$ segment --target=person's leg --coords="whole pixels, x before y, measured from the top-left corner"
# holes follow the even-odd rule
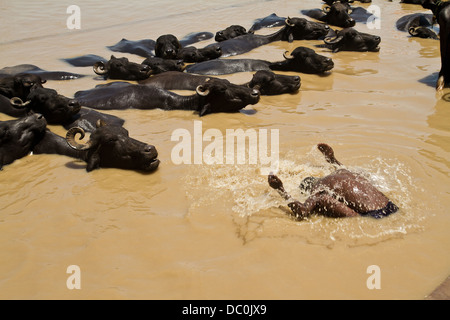
[[[291,200],[292,198],[284,189],[282,181],[275,175],[269,175],[268,178],[268,182],[270,186],[271,187],[277,191],[285,200]]]

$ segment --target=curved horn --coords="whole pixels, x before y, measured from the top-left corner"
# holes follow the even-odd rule
[[[295,25],[295,24],[291,22],[291,18],[289,16],[285,21],[286,25],[291,26],[289,27],[294,27]]]
[[[76,150],[87,150],[91,148],[92,148],[92,143],[90,139],[86,144],[81,144],[75,141],[75,136],[78,132],[81,135],[80,140],[84,138],[85,134],[84,130],[78,127],[74,127],[69,129],[66,135],[66,140],[70,147],[71,147]]]
[[[330,12],[331,8],[330,6],[326,5],[325,4],[322,8],[322,10],[325,14],[326,13]]]
[[[104,75],[108,73],[108,69],[107,71],[105,64],[103,62],[99,61],[100,62],[95,63],[93,67],[94,72],[99,75]]]
[[[105,121],[101,119],[98,119],[96,123],[96,128],[99,128],[107,125]],[[82,140],[82,137],[81,138]]]
[[[183,60],[178,60],[177,63],[177,65],[181,66],[181,71],[184,71],[185,70],[187,66],[184,62]]]
[[[210,90],[208,89],[203,89],[205,88],[201,85],[199,85],[198,87],[197,85],[196,91],[198,95],[203,96],[207,96],[210,92]]]
[[[339,43],[343,38],[343,36],[339,36],[334,39],[333,39],[329,37],[325,38],[324,41],[326,44],[330,45]]]
[[[283,54],[283,56],[286,60],[290,60],[294,59],[294,55],[293,57],[290,53],[288,56],[286,55],[288,52],[289,51],[285,51]]]
[[[420,27],[410,27],[408,30],[409,34],[413,36],[416,36],[417,34],[417,29]]]
[[[10,99],[10,102],[14,107],[19,108],[24,108],[29,104],[32,102],[29,100],[25,102],[24,102],[18,97],[14,97]]]

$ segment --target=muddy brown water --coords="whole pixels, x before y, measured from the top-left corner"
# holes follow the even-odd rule
[[[434,85],[440,65],[438,41],[413,38],[395,29],[395,21],[406,14],[423,11],[419,6],[374,0],[380,9],[381,28],[369,30],[366,24],[357,23],[357,30],[382,36],[381,49],[378,53],[332,52],[315,46],[321,41],[278,42],[253,50],[242,57],[282,60],[282,52],[305,45],[334,60],[336,66],[328,76],[301,75],[302,87],[298,94],[265,97],[242,113],[209,115],[203,118],[186,111],[139,110],[109,111],[127,120],[125,126],[133,137],[157,146],[161,163],[158,171],[147,175],[131,171],[103,169],[87,173],[83,162],[56,155],[30,155],[5,167],[0,174],[0,297],[4,299],[404,299],[423,299],[448,276],[450,269],[449,243],[450,104],[435,92]],[[66,24],[69,1],[45,2],[6,0],[1,9],[0,68],[29,62],[47,70],[60,70],[86,74],[85,78],[69,81],[49,81],[46,85],[68,96],[101,83],[89,68],[74,68],[60,60],[86,54],[108,57],[113,53],[106,48],[122,39],[139,40],[170,33],[180,38],[190,32],[203,31],[215,32],[232,24],[240,24],[249,29],[254,19],[275,13],[281,16],[301,16],[300,9],[321,7],[321,1],[190,1],[182,5],[179,1],[77,2],[81,10],[81,30],[68,30]],[[292,196],[303,200],[296,186],[307,175],[323,175],[332,171],[315,149],[316,143],[325,142],[334,147],[337,158],[349,168],[365,175],[401,208],[399,212],[383,220],[364,218],[330,219],[317,216],[305,221],[293,221],[286,215],[287,205],[268,185],[260,164],[205,164],[175,164],[171,155],[178,142],[170,140],[174,131],[184,129],[194,135],[194,126],[201,124],[202,132],[214,128],[226,138],[226,129],[278,130],[279,174]],[[66,284],[70,264],[80,266],[81,289],[69,290]],[[372,274],[367,269],[377,265],[380,289],[370,289],[367,283]],[[249,81],[251,72],[224,76],[237,84]],[[143,59],[134,55],[116,53],[138,63]],[[51,126],[52,131],[64,135],[64,128]],[[204,141],[202,150],[212,142]],[[10,119],[0,114],[0,120]]]

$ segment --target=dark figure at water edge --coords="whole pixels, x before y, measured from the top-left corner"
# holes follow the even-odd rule
[[[441,66],[436,86],[436,90],[441,90],[450,83],[450,15],[450,1],[432,0],[425,0],[422,5],[423,7],[432,11],[439,25],[440,29],[440,44]]]
[[[322,178],[306,177],[299,186],[302,192],[311,194],[304,203],[294,200],[285,190],[282,182],[276,175],[269,175],[268,179],[269,185],[279,193],[286,200],[291,201],[288,205],[292,211],[292,215],[299,220],[309,216],[314,213],[320,214],[331,217],[352,217],[360,215],[378,218],[385,217],[397,211],[398,207],[393,203],[380,191],[376,188],[365,178],[360,175],[351,172],[346,169],[340,169],[329,175]],[[320,143],[317,148],[324,154],[327,161],[334,165],[343,166],[334,156],[334,151],[329,145]]]

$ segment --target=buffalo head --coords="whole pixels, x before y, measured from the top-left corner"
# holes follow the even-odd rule
[[[354,19],[350,17],[352,11],[348,3],[344,3],[337,1],[328,6],[324,6],[323,10],[325,14],[324,22],[325,20],[328,24],[344,28],[353,27],[356,23]]]
[[[343,51],[379,51],[379,45],[381,41],[381,37],[359,32],[352,28],[347,28],[336,32],[335,38],[328,37],[324,40],[325,44],[334,52]]]
[[[283,55],[285,59],[284,61],[271,63],[269,67],[273,70],[288,71],[292,71],[311,74],[318,74],[326,72],[330,70],[334,67],[334,63],[331,58],[317,54],[314,50],[304,47],[298,47],[292,51],[290,55],[286,55],[287,51]]]
[[[297,92],[300,88],[301,84],[301,80],[299,76],[292,76],[276,74],[271,71],[265,70],[260,70],[255,73],[252,78],[250,82],[248,83],[248,87],[259,90],[262,95],[275,95],[287,93],[292,93]]]
[[[294,40],[315,40],[320,39],[326,36],[330,29],[328,25],[322,23],[310,21],[304,18],[292,18],[288,17],[285,21],[286,25],[286,38],[290,43]]]
[[[160,36],[156,41],[155,48],[155,56],[158,57],[166,59],[176,59],[179,51],[182,47],[179,41],[174,35],[170,34]]]
[[[39,114],[33,114],[17,120],[12,120],[0,122],[0,170],[4,164],[5,165],[11,163],[17,159],[21,158],[27,155],[39,141],[45,133],[47,123],[44,117]]]
[[[154,171],[158,167],[160,162],[157,158],[158,154],[156,148],[153,146],[129,137],[129,133],[125,128],[118,126],[106,125],[100,121],[98,121],[96,130],[91,134],[88,142],[84,144],[75,141],[75,135],[80,134],[82,140],[86,134],[83,129],[76,127],[69,130],[66,135],[66,140],[71,147],[80,151],[87,151],[86,159],[87,163],[86,170],[89,172],[100,167],[109,168],[114,168],[143,171],[147,172]]]
[[[206,61],[218,58],[222,55],[222,51],[219,45],[213,45],[198,49],[192,46],[185,47],[180,50],[177,57],[185,62],[190,63],[194,63],[199,62]]]
[[[216,32],[215,39],[216,42],[219,42],[234,38],[239,36],[247,34],[247,32],[245,28],[239,25],[232,25],[221,31]]]
[[[36,87],[42,87],[42,84],[46,83],[46,80],[42,80],[40,76],[32,74],[22,73],[14,76],[10,76],[0,79],[0,94],[1,94],[9,98],[17,97],[23,100],[25,100],[29,94],[32,89]]]
[[[179,59],[176,60],[172,59],[165,59],[157,57],[150,57],[145,59],[142,63],[143,64],[147,65],[150,69],[149,74],[153,75],[158,74],[169,71],[178,71],[182,72],[184,70],[185,66],[183,60]]]
[[[201,116],[211,113],[226,112],[237,112],[250,104],[252,105],[257,103],[260,98],[260,94],[259,90],[254,89],[243,86],[230,83],[229,80],[213,78],[211,79],[207,79],[204,84],[200,85],[196,88],[196,92],[199,98],[199,104],[197,110]]]
[[[323,0],[326,4],[330,6],[334,3],[339,1],[340,2],[345,4],[349,3],[353,3],[355,1],[353,0]],[[372,0],[368,1],[370,2]]]
[[[112,55],[110,60],[105,63],[101,61],[94,64],[93,69],[96,74],[104,76],[105,78],[125,80],[130,80],[135,81],[147,79],[150,75],[150,69],[148,65],[131,62],[125,57],[117,58],[113,55]]]
[[[427,38],[429,38],[437,40],[439,39],[438,35],[431,29],[426,27],[420,26],[416,26],[418,27],[410,27],[408,30],[409,34],[414,37]]]
[[[63,124],[67,122],[82,109],[77,100],[68,98],[59,94],[55,90],[46,88],[34,88],[27,97],[24,103],[20,98],[16,97],[11,99],[11,104],[17,108],[26,108],[35,112],[42,114],[50,124]]]

